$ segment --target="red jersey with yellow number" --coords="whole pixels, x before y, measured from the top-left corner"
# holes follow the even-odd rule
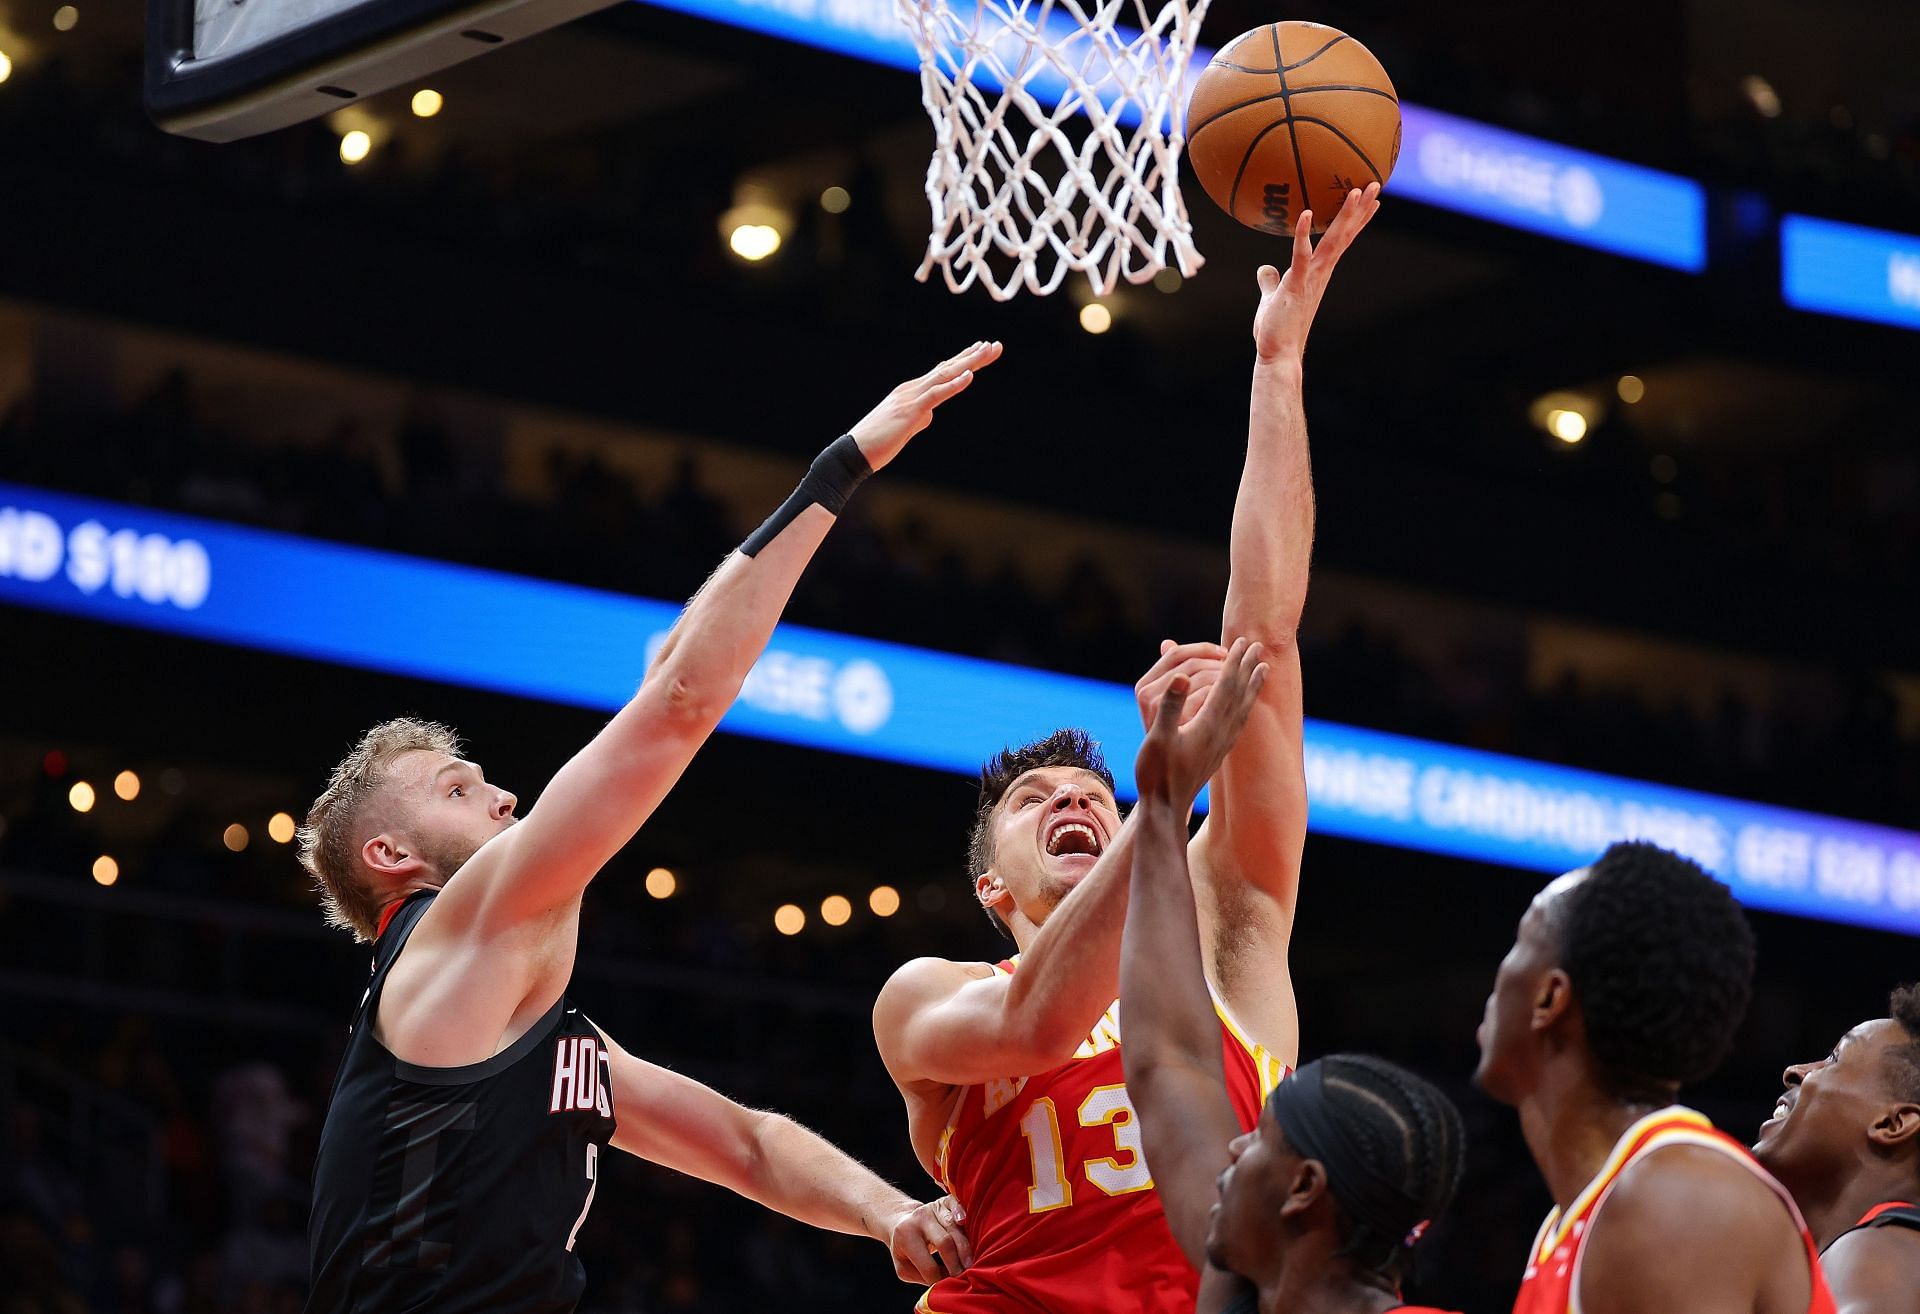
[[[1716,1130],[1705,1116],[1677,1105],[1642,1118],[1622,1135],[1601,1170],[1583,1190],[1563,1217],[1557,1208],[1549,1214],[1534,1242],[1515,1307],[1515,1314],[1581,1314],[1580,1291],[1582,1245],[1621,1174],[1630,1164],[1660,1149],[1676,1145],[1703,1147],[1724,1153],[1748,1169],[1778,1196],[1800,1233],[1813,1282],[1807,1314],[1835,1314],[1835,1304],[1825,1282],[1815,1243],[1790,1194],[1736,1140]]]
[[[1124,1084],[1117,1001],[1069,1061],[1047,1072],[967,1087],[960,1093],[937,1154],[942,1185],[961,1202],[974,1255],[971,1268],[930,1288],[917,1307],[925,1314],[1003,1314],[1007,1311],[1044,1311],[1048,1314],[1192,1314],[1199,1281],[1169,1231],[1142,1152],[1140,1130]],[[1252,1128],[1265,1097],[1289,1069],[1248,1038],[1218,1001],[1229,1095],[1243,1128]],[[1015,963],[1003,961],[995,970],[1011,973]]]

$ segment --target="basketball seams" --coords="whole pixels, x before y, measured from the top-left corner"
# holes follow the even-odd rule
[[[1282,98],[1283,93],[1271,93],[1249,99],[1215,111],[1199,124],[1189,126],[1187,136],[1190,144],[1202,129],[1240,110],[1269,101]]]
[[[1354,155],[1373,174],[1375,181],[1381,181],[1379,171],[1368,156],[1350,136],[1335,125],[1325,120],[1311,117],[1302,117],[1297,120],[1290,117],[1288,121],[1290,125],[1296,122],[1317,126],[1329,132],[1343,142]]]
[[[1289,216],[1289,226],[1296,222],[1299,211],[1309,207],[1310,203],[1295,121],[1292,111],[1286,74],[1288,70],[1281,49],[1278,23],[1269,26],[1278,77],[1287,114],[1286,124],[1296,167],[1296,174],[1300,188],[1296,205]],[[1301,62],[1308,62],[1345,38],[1341,35]]]
[[[1277,33],[1274,40],[1276,60],[1280,65],[1282,72],[1296,70],[1316,60],[1327,51],[1351,38],[1346,34],[1339,34],[1303,59],[1292,65],[1285,65],[1281,58]]]
[[[1397,96],[1392,93],[1376,87],[1357,84],[1316,84],[1308,87],[1293,88],[1289,91],[1291,96],[1299,96],[1312,94],[1316,92],[1333,91],[1351,92],[1378,96],[1399,105]]]
[[[1235,175],[1232,189],[1229,196],[1228,213],[1238,219],[1237,204],[1238,192],[1247,167],[1261,140],[1276,129],[1290,124],[1289,118],[1271,122],[1254,135]]]

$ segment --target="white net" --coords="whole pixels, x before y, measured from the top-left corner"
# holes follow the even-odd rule
[[[1037,295],[1051,294],[1071,271],[1083,271],[1098,296],[1108,294],[1120,279],[1141,284],[1171,264],[1189,276],[1202,265],[1178,186],[1186,71],[1208,0],[1107,0],[1083,5],[1076,0],[896,0],[921,56],[923,101],[935,126],[935,146],[926,181],[933,228],[917,277],[924,281],[937,265],[955,293],[981,282],[1000,301],[1025,288]]]

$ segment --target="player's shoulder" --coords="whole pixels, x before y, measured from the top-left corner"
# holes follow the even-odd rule
[[[1593,1314],[1674,1306],[1673,1302],[1700,1295],[1699,1284],[1710,1275],[1713,1284],[1729,1293],[1756,1291],[1772,1266],[1801,1245],[1793,1217],[1768,1182],[1729,1147],[1709,1143],[1683,1142],[1660,1145],[1626,1165],[1603,1197],[1603,1206],[1592,1218],[1581,1246],[1579,1304]]]
[[[1842,1235],[1822,1254],[1822,1264],[1838,1305],[1843,1309],[1906,1311],[1920,1310],[1920,1229],[1895,1225],[1857,1228]]]
[[[976,961],[959,961],[927,956],[910,960],[895,970],[882,988],[877,1006],[925,1003],[947,995],[973,981],[991,978],[997,971],[992,964]]]
[[[1605,1199],[1605,1230],[1631,1233],[1661,1252],[1698,1245],[1770,1248],[1798,1232],[1780,1196],[1758,1168],[1730,1146],[1691,1141],[1655,1145],[1624,1167]]]

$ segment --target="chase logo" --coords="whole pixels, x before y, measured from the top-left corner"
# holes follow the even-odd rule
[[[882,729],[892,716],[895,698],[892,682],[884,669],[875,662],[862,658],[841,662],[770,646],[750,671],[739,694],[740,704],[776,716],[795,717],[814,722],[836,722],[850,733],[865,736]],[[649,666],[666,638],[666,632],[655,633],[648,642]]]
[[[1605,193],[1593,171],[1579,164],[1563,166],[1541,155],[1473,142],[1450,132],[1433,132],[1423,137],[1418,148],[1418,166],[1429,182],[1444,190],[1474,192],[1510,207],[1557,219],[1575,228],[1587,230],[1599,222],[1605,210]]]

